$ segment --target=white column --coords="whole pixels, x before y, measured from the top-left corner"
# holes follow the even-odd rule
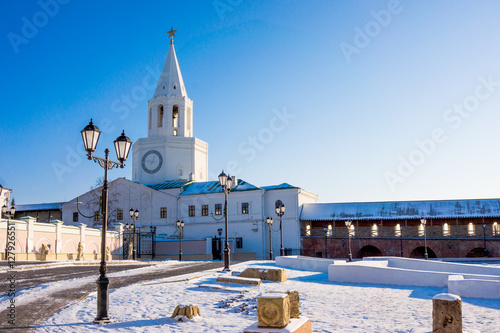
[[[54,220],[50,222],[53,223],[56,225],[56,246],[55,253],[62,253],[62,231],[63,221],[58,220]]]
[[[23,217],[20,219],[28,223],[27,226],[28,235],[27,242],[27,252],[30,253],[34,253],[34,226],[36,219],[32,217],[26,216],[27,217]]]

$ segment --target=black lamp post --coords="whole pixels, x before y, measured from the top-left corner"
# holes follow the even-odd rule
[[[487,252],[486,245],[486,224],[483,220],[483,225],[482,223],[483,229],[483,237],[484,245],[484,249],[485,257]]]
[[[91,118],[90,122],[81,132],[81,133],[88,159],[98,163],[104,170],[104,179],[102,191],[102,223],[101,246],[101,261],[99,270],[100,275],[97,281],[98,288],[97,305],[97,315],[93,322],[97,324],[104,324],[112,322],[108,315],[109,301],[108,303],[109,293],[109,280],[106,276],[106,262],[105,258],[106,246],[107,217],[108,201],[108,171],[116,167],[123,168],[129,153],[132,142],[123,132],[114,142],[117,158],[119,162],[109,161],[109,149],[105,148],[105,159],[92,155],[96,148],[101,131],[93,123]]]
[[[325,236],[325,258],[328,258],[327,239],[327,238],[329,234],[329,230],[331,230],[327,227],[329,226],[325,226],[324,228]]]
[[[424,256],[425,260],[428,260],[428,255],[426,241],[426,219],[422,218],[421,221],[421,225],[423,226],[424,240],[424,245],[425,251]]]
[[[222,271],[229,272],[230,270],[230,253],[228,237],[228,209],[227,205],[228,199],[228,195],[230,192],[233,185],[233,179],[230,175],[226,175],[223,170],[222,173],[218,176],[220,184],[225,195],[224,216],[225,214],[225,228],[224,263],[224,270]]]
[[[352,262],[351,242],[351,229],[352,221],[348,220],[349,221],[345,221],[345,224],[348,230],[348,238],[349,248],[348,261],[351,262]]]
[[[152,235],[152,259],[154,260],[156,255],[155,252],[156,243],[155,239],[156,231],[156,226],[150,226],[150,230]]]
[[[401,252],[400,256],[403,257],[403,227],[404,226],[400,225],[400,244]]]
[[[269,229],[270,248],[269,254],[270,256],[270,260],[273,260],[273,256],[272,239],[272,231],[273,219],[269,217],[267,217],[266,221],[268,225]]]
[[[179,256],[179,261],[182,261],[182,247],[183,229],[185,224],[184,221],[181,221],[177,220],[176,224],[180,231],[180,239]]]
[[[277,200],[275,203],[275,210],[278,217],[279,215],[280,219],[280,256],[285,256],[285,253],[283,243],[283,235],[282,220],[282,216],[284,215],[286,208],[286,207],[281,200]]]
[[[15,213],[16,210],[14,205],[11,206],[10,211],[11,212],[7,212],[8,208],[5,204],[2,208],[2,214],[7,217],[8,221],[7,219],[6,238],[5,258],[5,260],[8,260],[8,254],[9,250],[8,249],[9,239],[8,235],[9,231],[10,219],[12,219],[14,217]]]
[[[133,260],[136,260],[136,248],[135,244],[136,230],[136,221],[139,216],[139,211],[131,208],[129,211],[130,217],[131,217],[133,221],[133,225],[129,226],[131,227],[129,230],[128,223],[126,226],[127,230],[132,231],[132,238],[133,256]]]

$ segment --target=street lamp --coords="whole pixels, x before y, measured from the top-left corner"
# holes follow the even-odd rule
[[[275,210],[278,217],[279,215],[280,219],[280,256],[285,256],[285,253],[283,245],[283,235],[282,220],[282,216],[284,215],[286,208],[286,207],[281,200],[277,200],[275,203]]]
[[[93,322],[97,324],[104,324],[112,322],[108,315],[109,301],[108,303],[109,293],[109,280],[106,276],[106,262],[105,258],[106,246],[107,217],[108,201],[108,171],[116,167],[123,168],[129,153],[132,142],[123,132],[114,142],[115,149],[119,163],[109,160],[109,149],[105,148],[105,159],[92,155],[96,148],[101,131],[93,123],[91,118],[90,122],[81,132],[82,137],[88,160],[93,160],[101,166],[104,170],[104,180],[102,190],[102,223],[101,246],[101,261],[99,270],[100,275],[97,281],[98,288],[97,305],[97,315]]]
[[[179,261],[182,261],[182,247],[183,229],[185,224],[184,221],[181,221],[177,220],[176,224],[180,231],[180,240],[179,257]]]
[[[426,219],[422,218],[421,221],[421,225],[423,226],[424,236],[424,246],[425,250],[424,257],[426,261],[428,259],[428,255],[426,243]]]
[[[348,230],[349,249],[348,261],[351,262],[352,262],[352,258],[351,243],[351,229],[352,221],[348,220],[349,221],[345,221],[345,224]]]
[[[324,227],[325,235],[325,258],[328,258],[327,239],[327,238],[329,234],[329,230],[328,226],[326,226]]]
[[[136,221],[139,216],[139,212],[136,208],[135,212],[134,209],[131,208],[129,211],[130,216],[133,221],[133,225],[130,226],[132,230],[132,238],[133,256],[133,260],[136,260],[136,249],[135,245],[136,229]],[[127,230],[131,231],[130,230],[128,227],[128,223],[127,225]]]
[[[14,217],[15,213],[16,210],[14,205],[11,206],[10,211],[11,212],[7,213],[8,207],[5,205],[4,205],[1,210],[3,215],[7,217],[8,221],[7,219],[6,238],[5,258],[5,260],[8,260],[8,255],[9,249],[8,251],[9,237],[8,238],[9,231],[10,219]]]
[[[156,243],[155,238],[156,230],[156,226],[150,226],[150,230],[152,235],[152,258],[154,261],[155,257],[155,251]]]
[[[230,193],[233,183],[233,178],[225,174],[223,170],[218,176],[220,184],[225,195],[225,204],[224,208],[225,222],[225,234],[224,257],[224,272],[230,272],[230,252],[228,238],[228,209],[227,205],[228,199],[228,194]]]
[[[484,249],[485,257],[487,253],[486,244],[486,224],[483,220],[483,225],[482,223],[483,229],[483,235],[484,245]]]
[[[269,229],[270,248],[270,253],[269,251],[270,259],[271,260],[273,260],[273,256],[272,239],[272,231],[273,219],[269,217],[267,217],[266,221],[268,225]]]
[[[400,241],[401,245],[400,243],[401,252],[400,256],[403,257],[403,227],[401,223],[400,226]]]

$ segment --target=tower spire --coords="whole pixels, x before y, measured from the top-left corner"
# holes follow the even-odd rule
[[[170,44],[168,52],[156,89],[153,97],[162,96],[168,96],[187,97],[187,95],[184,84],[179,65],[177,59],[173,43],[173,39],[177,30],[174,30],[171,26],[171,30],[166,32],[169,34]]]

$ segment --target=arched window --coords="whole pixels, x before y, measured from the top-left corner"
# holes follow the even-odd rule
[[[178,126],[178,117],[179,115],[178,106],[176,105],[173,106],[172,117],[172,127],[177,128]]]
[[[401,235],[401,225],[399,224],[398,223],[395,227],[395,236],[400,237]]]
[[[180,167],[178,170],[178,176],[182,176],[183,175],[183,171]]]
[[[164,112],[163,105],[159,105],[158,108],[158,127],[163,127],[163,120]]]
[[[473,223],[469,223],[468,226],[468,235],[470,236],[474,236],[475,234],[475,227]]]
[[[443,236],[449,236],[450,234],[450,228],[448,224],[449,223],[444,223],[443,226]]]
[[[375,222],[372,226],[371,231],[371,236],[373,237],[377,237],[378,235],[378,227],[376,223]]]
[[[492,226],[492,232],[494,236],[500,235],[499,234],[499,230],[498,223],[496,222],[494,222]]]

